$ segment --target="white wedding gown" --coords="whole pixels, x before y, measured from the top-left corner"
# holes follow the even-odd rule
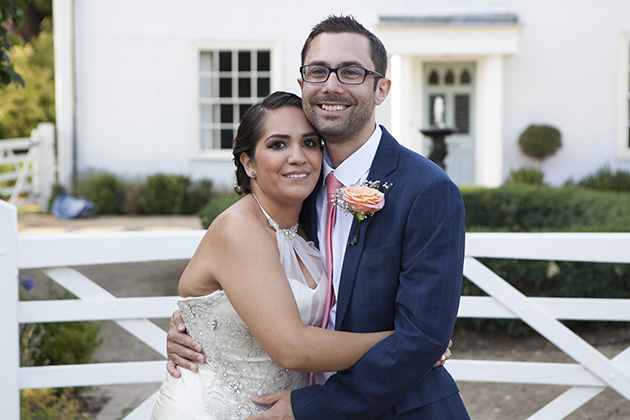
[[[284,389],[295,389],[308,384],[308,374],[291,371],[280,366],[272,361],[232,306],[223,290],[218,290],[207,296],[183,298],[179,300],[178,304],[189,334],[202,344],[207,361],[203,364],[198,363],[199,373],[194,373],[180,367],[182,378],[176,379],[167,374],[161,387],[151,419],[156,420],[184,420],[193,419],[216,420],[240,420],[263,411],[269,407],[257,405],[250,401],[250,395],[266,394]],[[297,303],[302,321],[307,325],[321,325],[325,305],[326,283],[325,267],[318,250],[297,234],[297,225],[290,229],[281,230],[261,207],[271,226],[276,229],[281,261]],[[299,266],[298,257],[318,284],[315,290],[309,287]]]

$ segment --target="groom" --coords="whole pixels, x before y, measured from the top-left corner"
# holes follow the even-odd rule
[[[306,233],[324,250],[326,218],[326,189],[330,172],[344,187],[370,181],[391,184],[382,209],[359,223],[350,215],[338,211],[332,237],[332,263],[334,304],[330,312],[328,328],[356,332],[365,332],[395,329],[395,333],[375,346],[350,369],[317,379],[316,385],[292,391],[283,391],[254,398],[256,403],[273,405],[272,409],[251,418],[256,420],[273,419],[469,419],[455,382],[444,367],[432,367],[447,347],[456,319],[461,289],[464,248],[464,207],[459,190],[441,169],[423,157],[402,147],[375,119],[375,107],[383,102],[389,93],[391,81],[386,79],[387,53],[381,41],[353,18],[331,16],[315,26],[303,47],[300,85],[305,115],[325,140],[323,172],[324,185],[305,202],[301,221]],[[357,244],[347,244],[359,230]],[[171,327],[169,339],[178,333]],[[169,370],[172,374],[175,366],[169,361]]]

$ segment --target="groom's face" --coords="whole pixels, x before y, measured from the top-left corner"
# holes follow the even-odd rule
[[[327,143],[334,142],[342,142],[358,138],[365,141],[371,135],[375,125],[375,107],[385,99],[387,92],[381,85],[387,79],[379,79],[375,88],[374,76],[369,75],[361,85],[342,84],[332,71],[324,83],[310,83],[297,79],[302,89],[303,108],[308,119],[319,132]],[[374,71],[374,64],[370,56],[370,42],[365,36],[353,33],[322,33],[313,39],[305,57],[304,65],[320,65],[332,68],[344,66],[355,66]]]

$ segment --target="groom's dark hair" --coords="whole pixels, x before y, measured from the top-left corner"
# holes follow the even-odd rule
[[[240,195],[251,193],[251,186],[250,179],[240,159],[241,153],[246,153],[250,158],[254,157],[256,145],[258,141],[263,135],[263,127],[268,111],[274,110],[284,107],[294,107],[302,111],[302,103],[301,98],[293,93],[279,91],[273,93],[261,101],[250,107],[242,116],[233,145],[233,161],[236,167],[236,180],[235,191]]]
[[[352,33],[361,35],[366,37],[370,44],[370,56],[376,68],[368,70],[374,70],[385,76],[387,71],[388,62],[386,48],[379,38],[367,29],[352,16],[338,16],[332,15],[314,26],[304,44],[301,54],[301,61],[302,65],[306,64],[305,61],[309,49],[314,38],[323,33]]]

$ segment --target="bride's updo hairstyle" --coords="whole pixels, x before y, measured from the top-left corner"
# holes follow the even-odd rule
[[[256,145],[263,134],[266,117],[269,112],[276,109],[284,107],[294,107],[302,109],[302,103],[301,98],[293,93],[279,91],[273,93],[260,102],[250,107],[243,115],[234,140],[233,151],[233,161],[236,167],[236,180],[235,191],[240,195],[245,195],[251,192],[250,179],[240,159],[241,153],[246,153],[250,158],[254,158],[255,150]]]

